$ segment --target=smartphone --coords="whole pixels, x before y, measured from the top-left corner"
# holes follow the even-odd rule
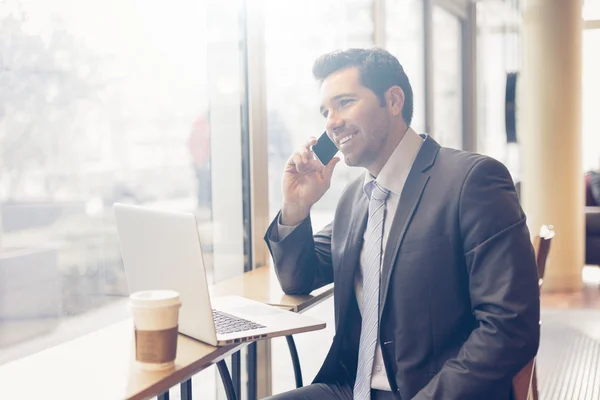
[[[329,137],[326,132],[323,132],[314,146],[312,146],[312,151],[323,165],[327,165],[330,161],[335,155],[338,151],[338,149],[333,141]]]

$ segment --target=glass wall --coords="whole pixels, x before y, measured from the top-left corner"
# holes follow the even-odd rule
[[[600,20],[600,0],[582,0],[583,5],[582,12],[584,20]]]
[[[519,72],[521,68],[521,36],[520,31],[521,17],[515,6],[505,2],[479,2],[477,6],[477,69],[478,73],[477,92],[478,151],[495,158],[504,163],[510,171],[515,181],[519,181],[519,162],[520,158],[518,142],[520,133],[516,131],[517,143],[508,143],[505,114],[506,108],[506,87],[509,74]],[[517,74],[517,97],[519,80]],[[518,100],[516,111],[518,119]]]
[[[425,133],[425,111],[426,93],[425,88],[424,39],[424,11],[423,0],[406,0],[402,1],[388,0],[385,3],[385,18],[386,36],[385,41],[387,50],[397,57],[409,78],[413,90],[414,100],[414,112],[411,126],[417,133]]]
[[[462,23],[459,18],[440,6],[434,6],[433,11],[433,98],[433,130],[432,135],[441,145],[458,149],[462,149],[463,143],[463,87],[462,76],[463,72],[462,59]]]
[[[598,106],[600,103],[600,76],[597,71],[600,71],[600,55],[598,51],[600,48],[600,29],[583,30],[583,46],[582,51],[583,55],[582,74],[582,165],[583,171],[595,170],[600,172],[600,115],[598,112]]]
[[[129,315],[123,301],[128,294],[112,206],[116,202],[187,211],[196,214],[210,282],[243,272],[246,259],[244,225],[242,173],[242,116],[245,109],[239,2],[230,1],[229,8],[215,2],[181,1],[173,4],[157,0],[68,1],[64,0],[7,0],[0,9],[0,364],[98,328]]]

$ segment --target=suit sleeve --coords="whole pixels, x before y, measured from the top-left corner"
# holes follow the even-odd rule
[[[503,388],[534,357],[538,350],[540,330],[540,306],[537,267],[525,216],[521,208],[509,173],[501,163],[489,158],[484,158],[476,163],[465,179],[461,193],[459,208],[459,221],[468,276],[472,311],[478,322],[478,327],[473,331],[456,356],[448,360],[427,386],[416,395],[416,400],[439,399],[480,399],[496,387]]]
[[[278,229],[279,213],[270,225],[264,238],[266,242],[274,261],[275,270],[282,288],[286,294],[295,295],[309,294],[313,290],[333,282],[333,270],[331,258],[331,224],[313,236],[310,216],[284,235],[279,235]]]

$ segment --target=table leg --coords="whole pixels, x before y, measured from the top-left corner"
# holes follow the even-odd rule
[[[295,343],[292,335],[287,335],[286,338],[289,349],[291,355],[294,372],[296,383],[296,388],[299,388],[303,386],[302,373],[298,355]]]
[[[228,369],[226,364],[224,360],[217,362],[218,369],[226,394],[227,400],[237,400],[237,398],[231,377]]]
[[[192,382],[191,378],[181,383],[180,386],[181,396],[181,400],[192,400]]]
[[[248,400],[256,400],[257,398],[258,381],[257,364],[257,342],[251,342],[247,348],[247,367],[248,381],[247,385],[248,391]]]
[[[241,351],[238,351],[231,355],[231,361],[232,371],[231,371],[233,387],[238,398],[241,398]]]

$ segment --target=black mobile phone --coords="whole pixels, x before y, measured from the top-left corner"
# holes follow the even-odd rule
[[[319,160],[323,165],[327,165],[330,161],[335,155],[339,151],[335,144],[328,136],[326,132],[324,132],[319,138],[316,144],[312,146],[312,150]]]

